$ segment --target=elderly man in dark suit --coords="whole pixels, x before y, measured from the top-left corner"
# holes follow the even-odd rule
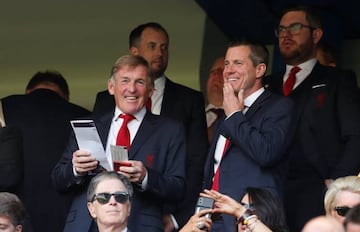
[[[257,187],[266,188],[278,195],[282,195],[283,181],[281,174],[285,161],[284,153],[288,143],[288,136],[293,106],[292,101],[280,95],[274,94],[262,88],[262,78],[266,71],[269,58],[269,54],[265,46],[256,42],[243,40],[230,43],[225,56],[224,79],[224,101],[223,106],[227,117],[219,125],[215,133],[209,153],[205,168],[204,187],[208,189],[212,188],[233,198],[240,201],[244,194],[247,187]],[[223,214],[221,219],[214,222],[212,231],[231,232],[236,228],[235,218]]]
[[[51,182],[51,173],[52,169],[60,158],[66,146],[71,130],[70,120],[81,117],[87,116],[91,113],[82,107],[69,102],[69,89],[65,78],[59,73],[55,71],[37,72],[30,80],[26,88],[26,94],[12,95],[1,99],[6,126],[5,129],[16,128],[20,131],[23,141],[18,143],[18,149],[23,149],[23,164],[16,167],[20,170],[23,166],[23,180],[20,184],[20,189],[16,192],[24,203],[30,218],[34,231],[46,231],[61,232],[63,228],[65,219],[71,202],[71,196],[59,194],[54,188]]]
[[[149,75],[149,67],[147,61],[140,56],[127,55],[119,58],[112,68],[112,75],[108,83],[109,93],[113,95],[116,103],[115,110],[94,117],[94,121],[107,155],[107,159],[112,160],[110,145],[118,144],[117,140],[118,134],[125,122],[122,117],[132,115],[133,119],[127,123],[127,127],[129,131],[129,166],[122,166],[116,171],[128,177],[134,186],[134,197],[132,203],[128,226],[131,231],[164,231],[162,215],[164,204],[173,204],[183,199],[185,188],[185,155],[186,151],[185,134],[183,125],[177,121],[153,114],[145,109],[146,102],[151,95],[153,88],[151,79]],[[94,222],[91,226],[91,220],[86,208],[86,195],[84,190],[93,173],[102,170],[98,167],[99,163],[92,154],[85,150],[79,150],[76,141],[72,138],[62,158],[53,171],[54,182],[60,191],[68,191],[77,189],[83,192],[74,200],[73,205],[69,213],[67,224],[64,231],[96,231]]]
[[[169,214],[163,218],[166,223],[166,231],[171,231],[175,228],[182,227],[193,214],[198,195],[201,190],[201,182],[203,175],[203,169],[208,147],[206,121],[203,95],[199,92],[174,82],[169,79],[165,74],[168,62],[169,48],[169,36],[166,30],[158,23],[150,22],[138,26],[132,30],[129,36],[129,45],[130,53],[134,55],[139,55],[145,58],[148,62],[150,66],[150,73],[151,77],[154,81],[155,89],[151,99],[151,113],[175,119],[183,124],[185,128],[187,145],[186,160],[186,194],[184,200],[180,202],[174,207],[166,208],[165,213],[172,213],[172,220],[170,220]],[[99,113],[110,112],[114,110],[114,99],[109,95],[108,90],[98,93],[93,111],[95,114]]]
[[[301,7],[286,10],[280,21],[278,31],[280,52],[286,64],[286,73],[278,75],[274,74],[268,78],[267,84],[271,90],[281,93],[294,100],[296,106],[293,127],[294,137],[287,153],[290,157],[290,163],[285,195],[285,207],[290,231],[299,232],[308,219],[324,214],[323,200],[327,185],[335,178],[350,175],[357,175],[360,169],[359,153],[360,149],[360,111],[356,80],[351,72],[347,72],[334,68],[321,65],[315,58],[316,48],[323,34],[319,17],[312,9]],[[291,75],[293,69],[297,71],[296,75]]]

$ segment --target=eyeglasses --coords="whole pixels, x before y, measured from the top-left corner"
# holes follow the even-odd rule
[[[344,217],[351,208],[346,206],[338,206],[334,207],[334,209],[337,213],[338,215]]]
[[[113,197],[114,195],[114,199],[119,203],[124,203],[128,201],[129,199],[129,194],[126,192],[121,192],[109,193],[103,192],[105,193],[101,193],[95,194],[91,201],[92,202],[96,200],[101,204],[107,204],[110,200],[112,195]]]
[[[281,34],[283,34],[288,31],[291,35],[294,35],[299,34],[301,29],[304,28],[309,28],[311,30],[317,29],[308,25],[306,25],[299,23],[293,23],[286,27],[284,26],[279,26],[278,29],[275,30],[275,34],[278,38]]]

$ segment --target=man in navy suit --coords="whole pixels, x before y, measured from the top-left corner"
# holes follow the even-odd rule
[[[268,85],[270,90],[281,93],[284,85],[289,78],[289,74],[293,67],[299,67],[292,91],[288,97],[294,100],[296,106],[292,131],[294,135],[292,143],[287,152],[290,157],[289,172],[287,179],[285,195],[285,208],[290,231],[297,232],[301,230],[306,221],[316,216],[324,214],[323,199],[328,184],[335,178],[350,175],[357,175],[360,169],[360,160],[359,156],[360,146],[360,111],[356,80],[351,72],[347,72],[334,68],[321,65],[315,58],[317,45],[321,39],[323,33],[319,16],[311,9],[303,7],[299,7],[286,10],[280,21],[278,32],[280,53],[286,64],[286,74],[274,75],[268,78]]]
[[[246,187],[257,187],[266,188],[278,195],[282,195],[283,182],[281,174],[285,161],[284,152],[288,143],[288,134],[292,117],[292,101],[282,96],[271,93],[262,87],[262,78],[265,73],[269,58],[269,54],[265,46],[256,42],[243,40],[231,43],[226,51],[224,74],[224,85],[223,89],[224,97],[223,105],[226,117],[219,125],[215,133],[205,166],[204,187],[208,189],[212,188],[233,198],[240,201],[245,193]],[[214,221],[212,231],[230,232],[234,230],[236,226],[234,217],[223,215],[219,220]]]
[[[17,144],[19,150],[23,149],[23,165],[16,167],[20,170],[23,166],[23,177],[20,183],[20,187],[16,192],[23,202],[29,214],[32,226],[34,231],[46,231],[61,232],[63,228],[67,213],[71,203],[72,195],[64,195],[57,192],[51,182],[51,171],[60,158],[64,150],[71,132],[71,127],[70,120],[87,116],[91,113],[82,107],[69,102],[69,90],[67,82],[60,73],[53,71],[37,72],[30,80],[26,88],[26,94],[12,95],[1,99],[2,103],[4,116],[7,127],[19,130],[23,140]]]
[[[139,55],[145,58],[148,62],[150,66],[150,73],[151,77],[154,81],[155,89],[151,98],[151,113],[172,118],[182,123],[185,127],[187,147],[186,158],[186,193],[184,201],[180,202],[174,207],[167,208],[165,213],[172,213],[171,221],[169,216],[163,217],[167,228],[166,231],[171,231],[175,228],[182,227],[194,213],[195,205],[201,188],[203,175],[203,169],[208,147],[206,118],[205,114],[203,94],[199,92],[171,81],[165,74],[168,62],[168,57],[169,37],[167,32],[159,23],[149,22],[138,26],[131,31],[129,38],[129,45],[130,53],[134,55]],[[113,112],[115,103],[113,97],[106,91],[98,93],[93,112],[96,114],[102,114],[106,112]]]
[[[118,132],[123,122],[121,115],[126,114],[136,117],[128,123],[131,145],[129,152],[129,167],[123,166],[117,171],[130,179],[134,188],[134,194],[128,226],[131,231],[164,231],[163,224],[163,208],[165,204],[173,204],[183,199],[185,188],[185,162],[186,145],[183,125],[177,121],[147,112],[145,105],[152,93],[153,87],[149,72],[148,62],[140,56],[127,55],[119,58],[113,66],[111,78],[108,82],[109,93],[115,97],[116,109],[93,118],[107,156],[107,159],[111,161],[111,152],[110,145],[115,145]],[[55,184],[60,191],[80,191],[79,197],[75,198],[69,213],[67,223],[64,231],[96,231],[96,226],[92,223],[86,208],[86,195],[85,190],[88,182],[96,172],[102,171],[98,161],[87,150],[79,150],[74,137],[68,145],[62,158],[53,171],[53,179]]]

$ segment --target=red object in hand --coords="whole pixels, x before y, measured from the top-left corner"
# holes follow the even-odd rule
[[[122,166],[130,167],[133,165],[129,162],[123,161],[113,161],[114,172],[115,171],[119,171],[119,168]]]

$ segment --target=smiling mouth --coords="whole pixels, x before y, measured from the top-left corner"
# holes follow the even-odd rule
[[[233,82],[238,80],[238,78],[230,78],[229,77],[228,82]]]

